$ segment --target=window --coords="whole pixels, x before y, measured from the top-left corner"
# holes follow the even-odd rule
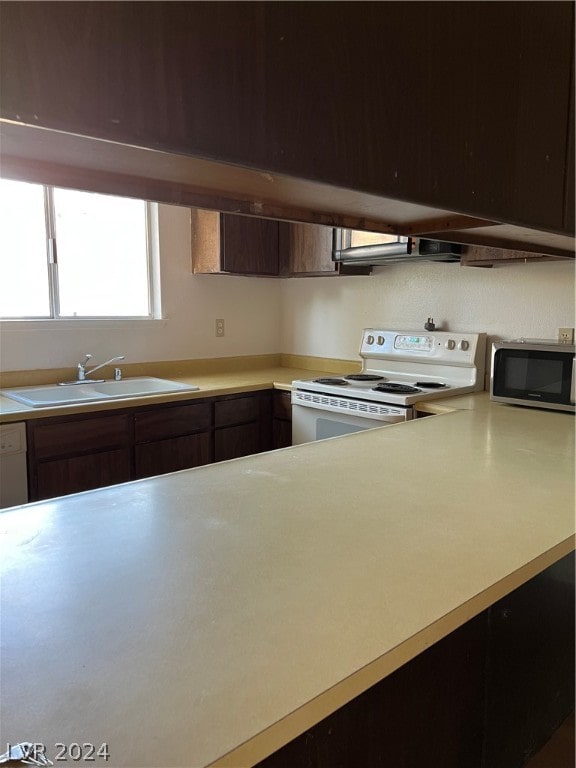
[[[151,215],[152,206],[144,201],[70,190],[2,179],[0,185],[0,317],[11,319],[76,318],[148,318],[154,315],[152,304]]]

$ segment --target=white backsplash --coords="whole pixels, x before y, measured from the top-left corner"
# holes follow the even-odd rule
[[[362,328],[374,326],[423,331],[426,319],[431,315],[439,329],[488,333],[489,346],[494,339],[520,337],[555,338],[558,327],[575,326],[574,262],[556,262],[508,265],[491,268],[462,267],[457,264],[430,263],[394,265],[376,268],[373,275],[364,277],[299,279],[282,282],[282,322],[281,345],[284,353],[347,359],[357,359]]]

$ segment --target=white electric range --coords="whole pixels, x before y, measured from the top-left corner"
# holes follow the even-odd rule
[[[486,337],[484,333],[464,333],[440,331],[399,331],[369,328],[363,331],[360,352],[362,372],[342,375],[329,375],[309,380],[296,380],[292,382],[293,445],[304,443],[408,420],[414,417],[413,403],[451,396],[484,389],[484,380]]]

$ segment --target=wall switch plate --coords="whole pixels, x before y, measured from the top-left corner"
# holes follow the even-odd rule
[[[224,319],[216,319],[215,324],[216,322],[216,337],[224,337],[225,335],[225,330]]]
[[[572,344],[574,341],[574,328],[558,328],[558,340],[559,342]]]

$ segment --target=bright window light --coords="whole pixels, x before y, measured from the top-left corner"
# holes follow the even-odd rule
[[[50,291],[49,286],[45,204],[45,190],[41,185],[29,184],[1,179],[0,189],[0,316],[15,318],[38,317],[50,317]]]
[[[0,316],[9,319],[58,318],[148,318],[152,316],[152,275],[149,242],[149,204],[144,201],[5,180],[0,180]]]

